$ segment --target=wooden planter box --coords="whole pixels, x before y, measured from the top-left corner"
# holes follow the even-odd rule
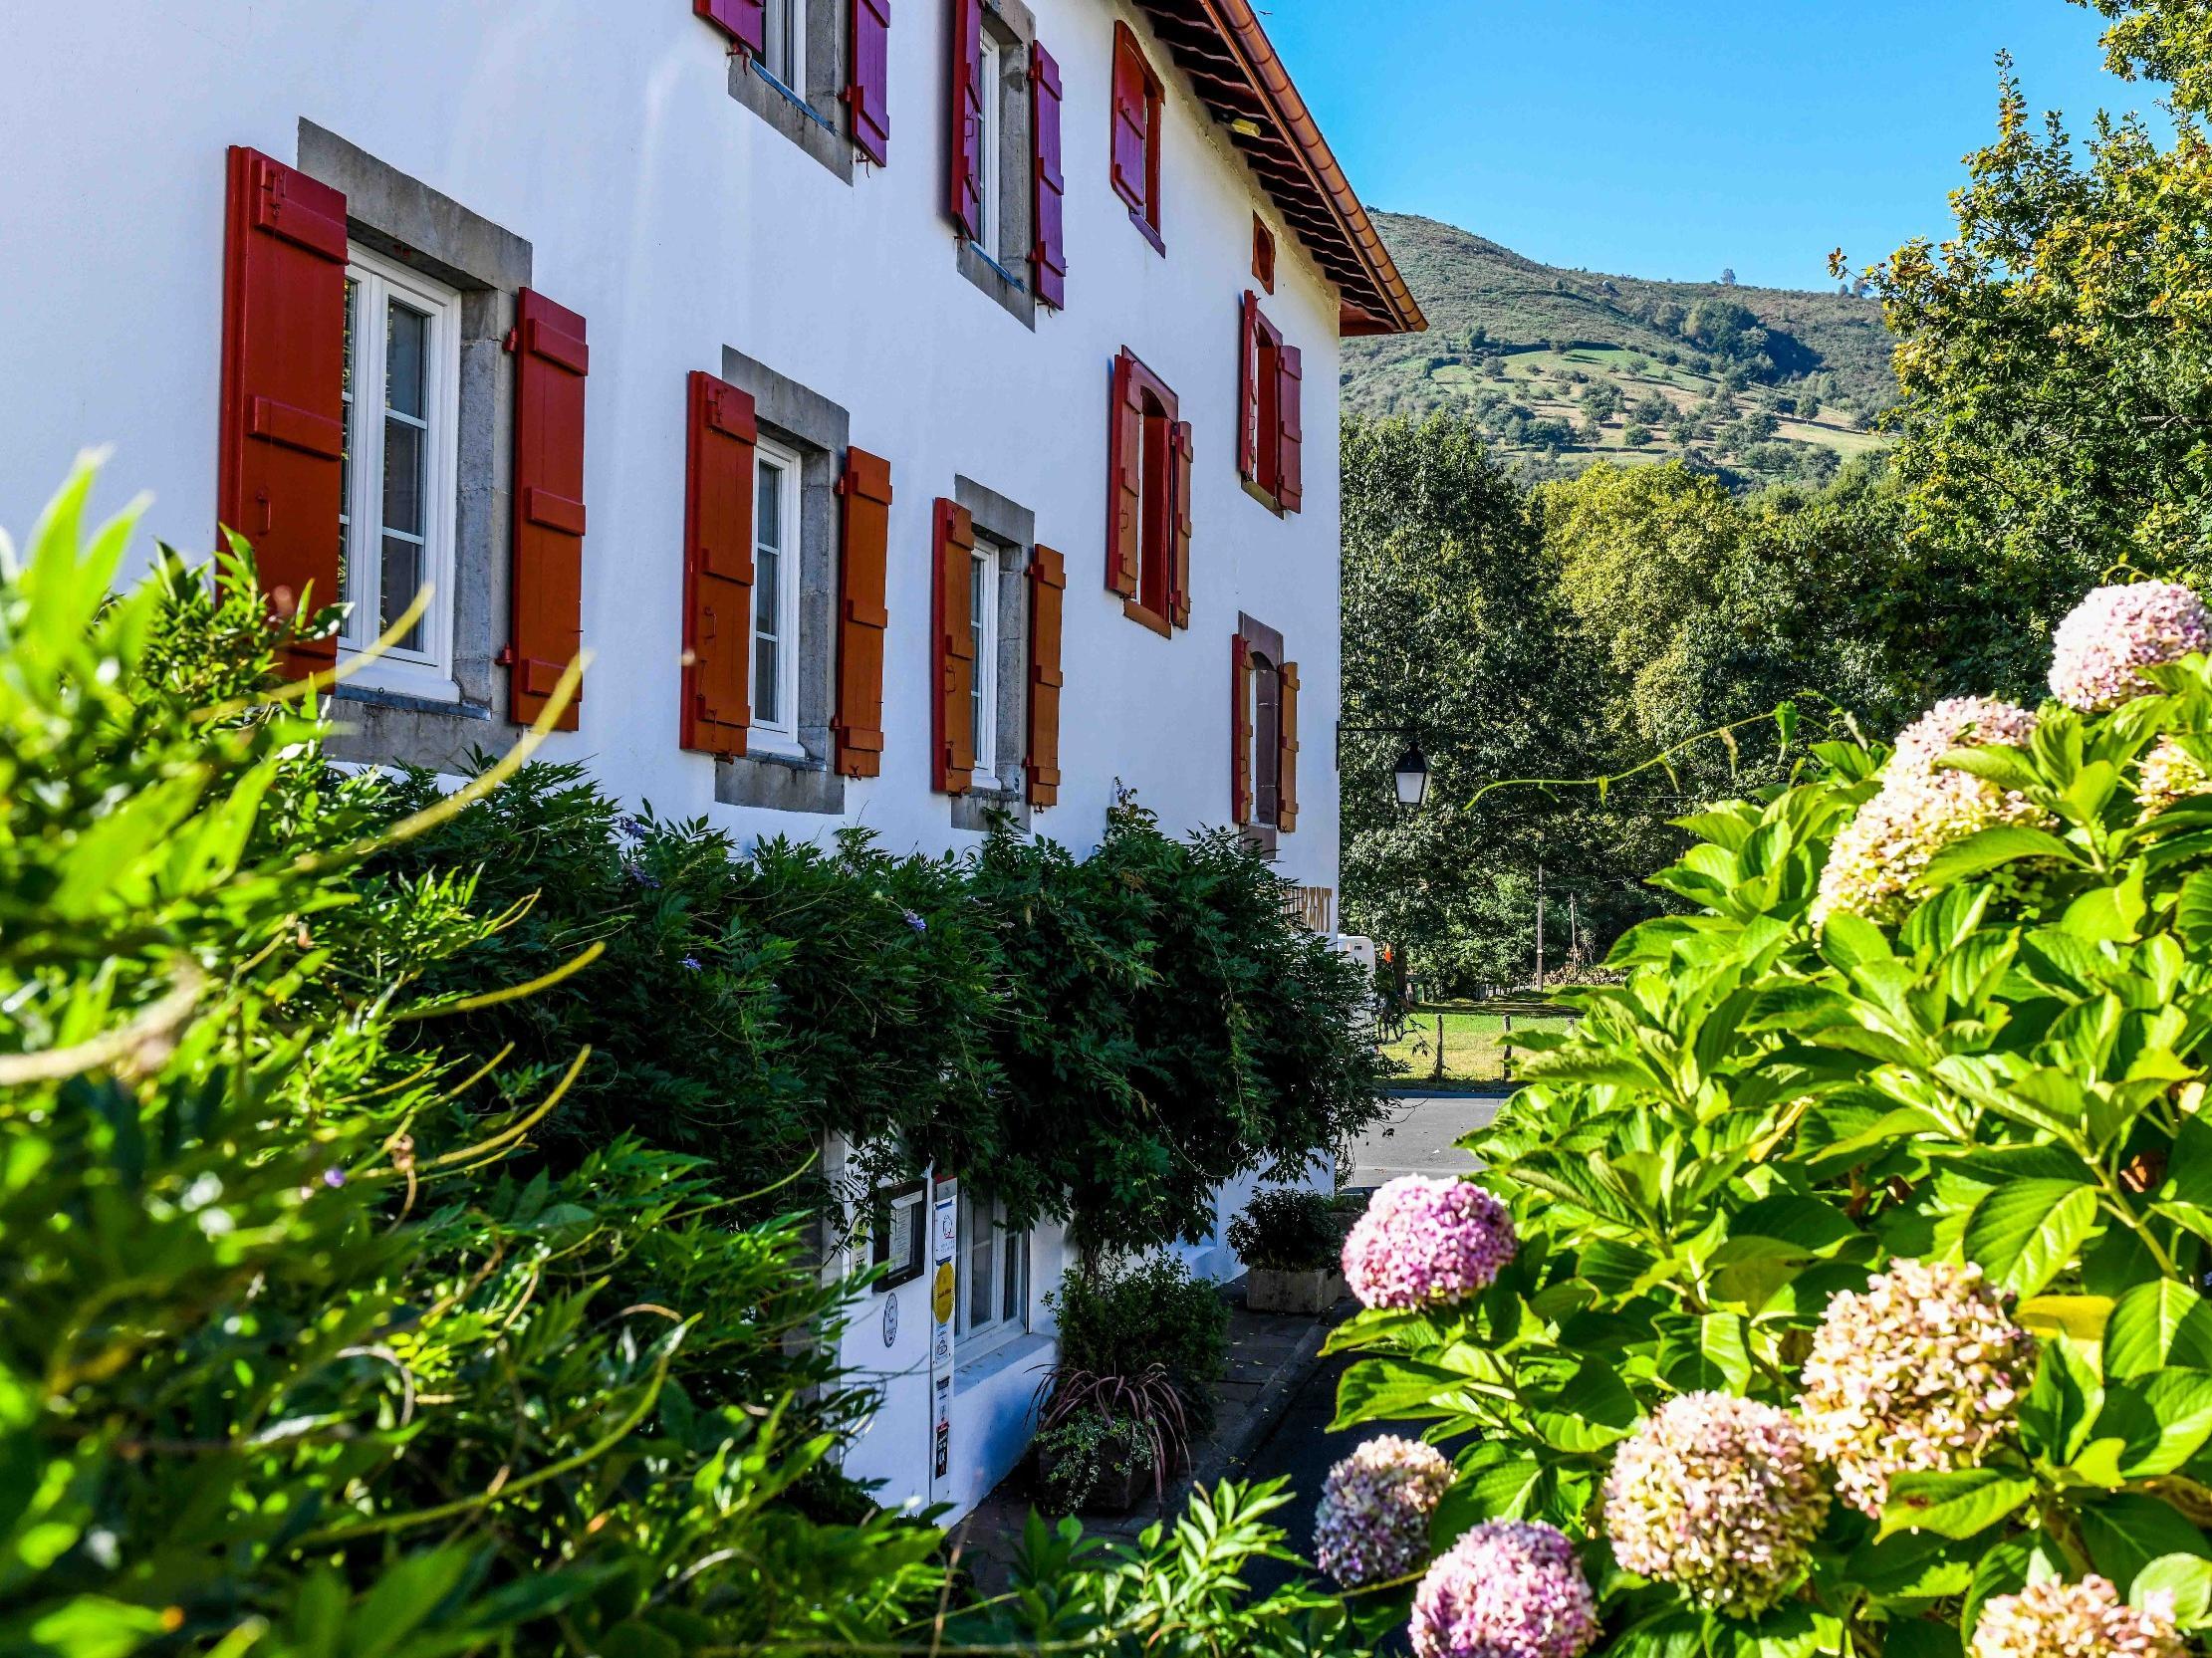
[[[1119,1516],[1132,1513],[1153,1485],[1148,1470],[1132,1467],[1106,1470],[1078,1512],[1091,1515]],[[1050,1478],[1060,1461],[1057,1454],[1040,1450],[1037,1454],[1035,1494],[1040,1507],[1051,1513],[1060,1513]]]
[[[1250,1269],[1245,1283],[1245,1304],[1253,1311],[1314,1315],[1327,1311],[1348,1290],[1341,1274],[1329,1268],[1288,1271],[1255,1267]]]

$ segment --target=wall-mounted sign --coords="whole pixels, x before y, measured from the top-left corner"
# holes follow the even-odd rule
[[[931,1300],[931,1428],[930,1457],[932,1500],[943,1500],[951,1495],[943,1489],[949,1479],[953,1389],[954,1319],[957,1303],[958,1182],[945,1178],[935,1183],[930,1251],[934,1266]]]
[[[881,1331],[883,1345],[887,1349],[894,1346],[897,1338],[899,1302],[896,1296],[887,1296],[882,1303]]]
[[[872,1267],[882,1270],[873,1287],[878,1294],[892,1290],[921,1276],[926,1267],[927,1181],[918,1180],[879,1190],[874,1196],[870,1221],[870,1258]]]

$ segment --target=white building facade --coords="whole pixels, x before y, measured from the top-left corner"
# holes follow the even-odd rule
[[[611,793],[750,837],[867,827],[895,849],[969,846],[997,815],[1086,850],[1124,788],[1176,829],[1237,821],[1302,887],[1335,888],[1340,832],[1331,746],[1339,707],[1339,335],[1420,328],[1420,315],[1243,0],[85,0],[18,18],[0,199],[0,521],[24,527],[85,443],[112,443],[111,485],[152,491],[154,534],[186,551],[211,547],[218,517],[258,545],[267,586],[352,604],[337,663],[429,601],[340,693],[346,756],[453,769],[512,744],[580,643],[593,657],[580,701],[543,753],[586,763]],[[917,1263],[861,1308],[846,1356],[885,1382],[881,1414],[849,1465],[890,1499],[972,1505],[1020,1454],[1063,1254],[1057,1235],[1010,1236],[948,1186],[918,1193]],[[951,1262],[952,1315],[939,1324],[938,1260]]]

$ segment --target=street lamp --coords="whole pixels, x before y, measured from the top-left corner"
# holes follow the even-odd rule
[[[1416,743],[1406,749],[1393,766],[1393,778],[1397,802],[1400,807],[1411,812],[1424,806],[1429,784],[1429,769],[1426,757]]]

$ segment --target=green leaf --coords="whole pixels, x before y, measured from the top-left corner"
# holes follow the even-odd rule
[[[2169,1595],[2176,1626],[2185,1631],[2203,1628],[2212,1618],[2212,1561],[2185,1552],[2153,1558],[2134,1578],[2127,1591],[2128,1604],[2141,1609],[2153,1594]]]
[[[2175,1471],[2184,1465],[2212,1436],[2212,1372],[2168,1366],[2149,1375],[2140,1383],[2140,1397],[2158,1426],[2157,1442],[2122,1464],[2122,1471],[2133,1478],[2147,1478]]]
[[[2124,1492],[2105,1496],[2082,1506],[2078,1512],[2082,1536],[2095,1569],[2116,1583],[2130,1582],[2153,1560],[2170,1553],[2201,1555],[2212,1553],[2212,1547],[2190,1522],[2164,1503],[2145,1495]]]
[[[2020,1421],[2029,1447],[2060,1467],[2072,1463],[2089,1441],[2090,1430],[2104,1401],[2104,1389],[2094,1371],[2068,1340],[2044,1343],[2035,1381],[2021,1408]]]
[[[1923,879],[1931,889],[1969,878],[2023,858],[2046,857],[2078,862],[2072,848],[2062,839],[2044,830],[2021,825],[2005,825],[1981,830],[1942,849],[1931,858]]]
[[[2035,1493],[2035,1482],[2026,1476],[1993,1467],[1952,1471],[1904,1473],[1893,1479],[1881,1517],[1878,1537],[1886,1538],[1900,1532],[1925,1531],[1956,1539],[1970,1538],[2016,1511]]]
[[[2102,1362],[2106,1377],[2125,1380],[2174,1364],[2197,1369],[2212,1369],[2212,1307],[2194,1290],[2166,1278],[2134,1286],[2117,1300],[2105,1329]]]
[[[2037,1294],[2068,1265],[2089,1232],[2096,1214],[2096,1196],[2089,1186],[2062,1180],[2036,1179],[2015,1182],[1990,1192],[1975,1208],[1963,1236],[1966,1254],[1998,1285],[2024,1297]]]

